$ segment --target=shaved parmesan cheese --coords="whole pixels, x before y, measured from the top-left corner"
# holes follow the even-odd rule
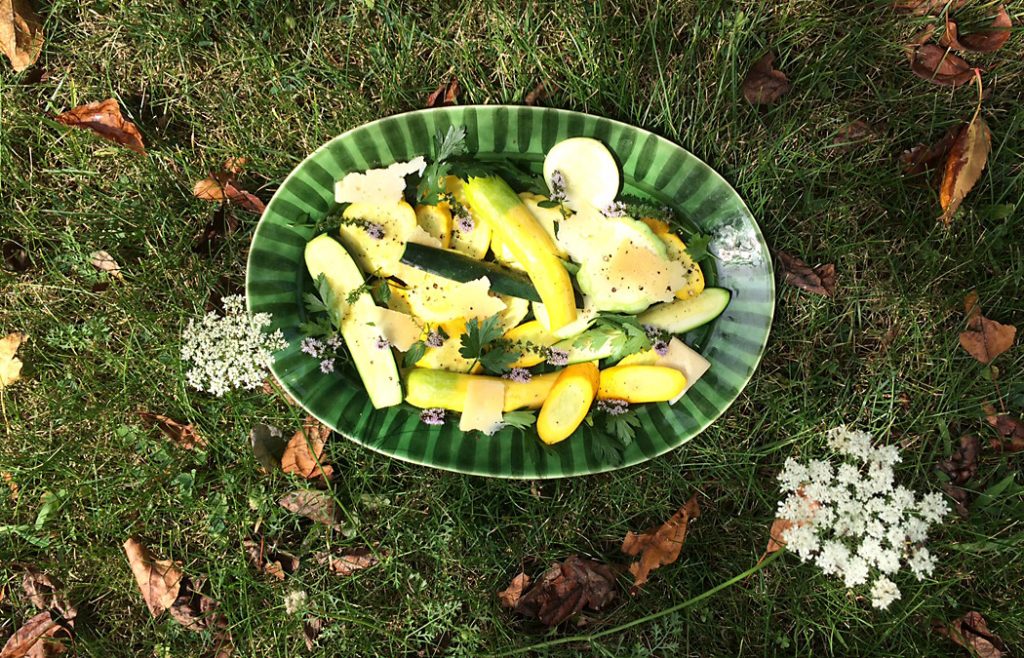
[[[606,277],[609,286],[627,289],[636,287],[655,301],[669,301],[673,299],[676,291],[685,286],[687,280],[685,267],[681,262],[665,260],[648,248],[630,243],[626,243],[612,256],[608,264]]]
[[[422,174],[426,166],[425,160],[421,155],[407,162],[398,162],[384,168],[370,169],[363,173],[353,172],[336,182],[335,195],[337,203],[350,203],[363,202],[380,204],[397,203],[402,200],[406,185],[405,177],[413,173]]]
[[[429,233],[418,224],[413,227],[407,237],[407,242],[414,243],[437,248],[443,248],[442,241]]]
[[[459,424],[459,429],[464,432],[479,430],[491,435],[501,428],[505,393],[505,382],[495,378],[473,377],[467,385],[464,407]]]
[[[405,265],[397,274],[408,284],[408,301],[414,315],[424,321],[432,323],[441,323],[458,318],[475,319],[483,319],[500,312],[506,308],[506,304],[499,298],[489,294],[490,284],[488,278],[484,277],[465,283],[458,282],[418,270]]]
[[[658,357],[655,365],[671,367],[682,372],[686,379],[686,384],[682,392],[670,401],[670,405],[676,403],[697,380],[710,368],[710,364],[704,357],[677,338],[673,337],[669,342],[666,354]]]
[[[380,331],[380,332],[394,347],[403,352],[407,351],[413,343],[417,342],[422,334],[422,326],[410,315],[382,307],[374,306],[376,316],[371,320]]]

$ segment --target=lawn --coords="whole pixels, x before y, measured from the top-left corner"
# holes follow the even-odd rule
[[[1022,220],[1024,187],[1024,38],[1018,27],[1001,51],[966,57],[985,71],[983,114],[992,131],[992,155],[981,179],[949,229],[941,225],[937,190],[924,176],[901,178],[898,154],[970,118],[978,98],[971,84],[954,90],[913,76],[902,48],[928,19],[897,14],[887,2],[827,0],[623,2],[330,2],[52,0],[43,3],[45,80],[0,66],[0,241],[24,248],[30,264],[5,260],[0,273],[0,333],[25,332],[23,381],[4,389],[0,469],[12,485],[0,509],[0,639],[36,613],[20,591],[22,567],[30,564],[60,579],[79,610],[75,647],[82,656],[200,656],[214,647],[211,633],[191,633],[166,615],[152,619],[129,570],[121,544],[133,534],[194,577],[205,573],[241,656],[477,656],[624,624],[684,601],[751,567],[761,555],[780,495],[774,477],[788,457],[822,456],[825,429],[847,422],[904,447],[898,478],[919,491],[942,488],[936,463],[950,455],[962,434],[977,434],[985,447],[967,490],[978,493],[966,519],[951,513],[930,542],[939,567],[923,584],[901,575],[902,599],[882,613],[791,554],[696,606],[603,637],[532,652],[551,656],[969,655],[931,628],[976,609],[1011,648],[1024,640],[1023,488],[989,489],[1021,470],[1021,456],[991,450],[982,404],[1024,412],[1024,352],[1019,343],[986,368],[958,347],[964,294],[976,288],[987,317],[1024,327]],[[459,103],[519,103],[540,80],[552,91],[542,104],[608,116],[657,132],[687,148],[722,173],[747,201],[772,247],[837,267],[836,294],[827,298],[780,285],[772,336],[757,375],[725,416],[689,444],[647,464],[593,477],[541,482],[490,480],[405,465],[333,436],[324,453],[340,474],[331,489],[352,519],[347,531],[328,531],[278,507],[276,500],[302,483],[258,470],[247,434],[260,421],[294,431],[304,415],[272,394],[236,392],[219,399],[188,389],[179,355],[183,327],[204,311],[212,291],[242,281],[255,215],[238,210],[239,230],[210,249],[193,246],[217,206],[192,196],[193,185],[232,156],[249,158],[240,183],[266,201],[292,168],[327,139],[371,119],[424,106],[427,95],[454,74],[461,84]],[[696,492],[702,509],[677,563],[658,570],[635,598],[625,592],[609,608],[551,632],[501,609],[496,595],[521,569],[538,576],[548,563],[576,554],[619,563],[622,536],[661,523]],[[144,134],[146,156],[52,121],[60,111],[112,96]],[[740,86],[749,67],[768,50],[792,82],[792,92],[772,105],[754,107],[745,101]],[[300,556],[303,566],[281,583],[248,565],[242,541],[254,538]],[[349,577],[334,576],[311,558],[318,551],[370,545],[384,556],[380,564]],[[140,408],[193,422],[208,442],[206,450],[183,450],[139,421]],[[305,591],[305,610],[327,621],[314,651],[304,648],[301,615],[285,611],[285,596]],[[95,250],[107,250],[123,267],[123,281],[112,281],[89,264]],[[864,140],[842,144],[842,128],[860,119],[874,128]],[[1009,2],[1015,26],[1024,25],[1024,7]]]

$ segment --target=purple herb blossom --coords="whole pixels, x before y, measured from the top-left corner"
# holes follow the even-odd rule
[[[386,337],[382,336],[378,336],[375,345],[376,349],[381,350],[386,349],[391,346],[390,342]]]
[[[653,348],[656,353],[660,356],[665,356],[668,352],[669,347],[668,342],[663,339],[659,338],[653,342]]]
[[[327,348],[332,349],[338,349],[343,343],[343,338],[339,335],[336,334],[331,336],[327,339],[326,344]]]
[[[382,224],[374,222],[367,222],[364,227],[366,232],[372,239],[379,240],[384,238],[385,234],[385,230]]]
[[[600,211],[605,217],[623,217],[627,215],[627,208],[625,204],[619,201],[614,201]]]
[[[519,383],[528,383],[532,378],[532,374],[528,369],[520,367],[514,367],[502,377],[511,381]]]
[[[333,357],[329,359],[325,359],[320,362],[320,371],[325,374],[333,372],[334,370],[335,359]]]
[[[648,339],[653,340],[660,338],[662,333],[660,329],[652,325],[647,324],[642,325]]]
[[[456,220],[456,224],[459,231],[463,233],[467,233],[472,232],[475,228],[475,223],[471,216],[467,214],[459,214]]]
[[[301,351],[315,358],[319,358],[323,353],[324,343],[317,339],[312,337],[304,337],[301,343]]]
[[[550,198],[554,201],[566,201],[566,183],[564,175],[561,171],[556,169],[552,172],[550,182],[551,194]]]
[[[568,351],[560,348],[549,348],[547,352],[546,359],[547,363],[553,366],[565,366],[568,362]]]
[[[445,410],[442,408],[429,408],[421,411],[420,418],[421,422],[428,425],[443,425],[445,422]]]
[[[608,414],[614,416],[621,415],[627,412],[629,408],[629,404],[626,400],[612,398],[608,399],[598,400],[597,407]]]
[[[434,348],[438,348],[444,345],[445,338],[438,330],[431,330],[428,335],[425,342],[427,346]]]

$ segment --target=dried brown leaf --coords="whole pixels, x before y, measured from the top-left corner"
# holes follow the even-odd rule
[[[22,580],[22,587],[32,604],[40,610],[52,610],[58,613],[67,621],[77,618],[77,609],[68,601],[63,592],[63,587],[60,581],[30,566],[25,569]]]
[[[457,78],[453,76],[447,83],[443,83],[437,87],[438,88],[427,97],[426,108],[440,107],[458,104],[458,95],[460,91],[460,86]]]
[[[623,541],[621,550],[628,555],[634,557],[640,554],[640,560],[631,564],[628,568],[635,578],[631,592],[635,593],[648,579],[651,571],[665,565],[672,564],[677,560],[686,538],[689,523],[700,516],[700,508],[695,493],[675,514],[659,527],[652,528],[641,534],[636,534],[629,530]]]
[[[359,571],[372,567],[379,563],[378,557],[366,548],[362,548],[337,557],[324,552],[316,553],[314,557],[319,564],[328,566],[331,572],[340,576],[349,576]]]
[[[323,620],[315,617],[306,616],[303,621],[303,637],[308,651],[313,651],[316,646],[317,639],[322,631],[324,624]]]
[[[218,636],[223,647],[225,638],[230,646],[230,635],[226,634],[224,630],[227,625],[226,619],[216,611],[219,606],[218,602],[201,592],[205,585],[205,578],[191,579],[187,576],[182,579],[179,595],[169,609],[171,617],[188,630],[195,632],[201,632],[213,628],[222,629]],[[234,651],[232,646],[227,655]]]
[[[893,4],[896,11],[909,12],[919,16],[930,15],[938,15],[946,10],[948,5],[950,11],[954,11],[966,4],[969,0],[895,0]]]
[[[513,611],[525,616],[538,619],[544,625],[554,627],[585,609],[598,611],[616,598],[616,573],[610,566],[576,556],[571,556],[561,563],[555,562],[518,600]]]
[[[194,238],[193,252],[198,254],[209,253],[216,250],[226,238],[238,230],[240,224],[230,211],[226,204],[221,204],[208,223]]]
[[[848,147],[860,143],[872,140],[877,137],[877,133],[875,129],[865,121],[861,120],[855,120],[844,126],[837,132],[833,140],[833,146],[838,147]]]
[[[1,252],[4,265],[8,270],[17,273],[21,273],[26,271],[31,268],[32,262],[25,247],[17,241],[13,239],[7,239],[2,242]]]
[[[121,271],[121,267],[118,263],[107,251],[100,250],[90,253],[90,264],[98,271],[107,273],[112,277],[119,280],[123,280],[123,275]]]
[[[133,123],[124,119],[117,101],[112,98],[104,101],[80,106],[57,116],[55,120],[66,125],[90,130],[99,136],[110,141],[123,145],[130,149],[145,155],[145,147],[140,133]]]
[[[1024,451],[1024,420],[1008,413],[999,413],[990,403],[983,406],[986,416],[986,420],[1004,440],[996,439],[990,439],[989,444],[992,449],[1001,452],[1017,452]]]
[[[171,560],[157,560],[154,555],[135,538],[130,538],[123,545],[133,574],[151,615],[155,617],[174,606],[181,589],[183,574]]]
[[[286,576],[294,573],[300,567],[300,561],[298,557],[290,553],[266,547],[263,543],[250,540],[244,540],[243,545],[248,562],[257,572],[269,575],[279,580],[284,580]]]
[[[907,53],[912,72],[919,77],[934,83],[942,85],[956,87],[970,82],[975,75],[974,70],[969,63],[946,48],[933,44],[907,46]]]
[[[989,630],[987,623],[980,613],[971,610],[962,617],[947,625],[939,623],[934,626],[935,631],[968,650],[975,658],[1000,658],[1008,653],[1008,649],[1003,641]]]
[[[991,148],[991,133],[989,127],[979,113],[959,131],[947,157],[940,189],[940,203],[944,212],[940,219],[948,226],[963,200],[979,180],[986,165]]]
[[[790,93],[791,85],[784,73],[773,66],[775,58],[774,54],[767,53],[755,63],[746,76],[742,84],[744,97],[750,103],[755,105],[775,103],[781,96]]]
[[[1001,48],[1011,35],[1012,21],[1004,5],[999,5],[994,12],[991,25],[985,29],[965,34],[960,34],[956,17],[947,12],[946,21],[946,29],[940,41],[941,44],[962,51],[987,52],[993,52]]]
[[[942,460],[937,464],[937,468],[949,477],[950,481],[943,485],[943,490],[954,500],[957,513],[963,518],[967,518],[969,514],[967,505],[970,501],[969,492],[961,486],[974,477],[978,471],[978,459],[981,445],[979,439],[972,435],[965,435],[960,438],[958,447],[949,458]]]
[[[44,611],[27,620],[6,642],[0,652],[0,658],[18,658],[42,656],[48,655],[43,645],[47,638],[53,637],[63,629],[59,621],[59,617],[52,615],[50,611]]]
[[[919,144],[901,154],[900,161],[903,166],[903,173],[908,176],[913,176],[921,174],[929,170],[936,170],[943,164],[959,133],[959,127],[950,127],[938,142],[931,146]]]
[[[9,59],[13,69],[17,72],[23,71],[36,62],[39,57],[44,41],[42,29],[42,22],[29,0],[0,0],[0,49]]]
[[[287,444],[281,431],[273,426],[261,423],[254,426],[250,433],[250,441],[255,457],[265,472],[272,472],[278,470],[281,465],[281,458],[284,453]]]
[[[834,264],[824,264],[811,268],[801,259],[780,250],[776,252],[784,278],[785,283],[811,293],[827,296],[831,296],[835,293],[836,275]]]
[[[990,364],[993,360],[1012,346],[1016,335],[1016,327],[991,320],[981,314],[977,293],[973,291],[966,296],[964,301],[966,314],[968,318],[967,329],[959,334],[959,342],[962,348],[978,361],[983,364]]]
[[[329,465],[323,465],[321,459],[326,440],[330,434],[330,429],[311,416],[307,416],[303,428],[295,433],[286,446],[281,458],[281,468],[283,472],[297,475],[305,479],[328,478],[333,474],[333,468]]]
[[[525,97],[524,104],[528,106],[534,106],[542,102],[548,98],[549,94],[543,81],[540,81]]]
[[[525,589],[530,584],[531,579],[524,571],[513,577],[509,586],[497,594],[502,607],[507,608],[514,608],[518,603]]]
[[[193,193],[195,197],[205,200],[222,202],[228,201],[250,212],[260,215],[265,211],[265,204],[256,196],[237,187],[233,178],[233,174],[218,174],[199,181],[194,186]]]
[[[327,492],[311,490],[297,490],[283,496],[279,501],[279,505],[291,512],[298,514],[316,522],[335,527],[341,527],[343,524],[340,511],[332,497]]]
[[[165,415],[140,410],[139,415],[143,422],[150,427],[156,426],[171,441],[186,449],[201,449],[207,446],[206,441],[197,431],[192,423],[184,424]]]
[[[13,384],[20,379],[23,362],[15,356],[17,351],[26,338],[25,334],[18,332],[13,332],[0,339],[0,389]]]

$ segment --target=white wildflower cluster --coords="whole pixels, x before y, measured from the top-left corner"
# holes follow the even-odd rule
[[[884,609],[901,596],[892,578],[905,563],[919,581],[933,572],[936,560],[923,545],[930,526],[943,518],[949,509],[940,493],[931,493],[919,496],[905,487],[895,484],[893,466],[902,459],[896,446],[872,446],[872,437],[867,433],[840,426],[827,432],[829,447],[843,458],[838,467],[829,461],[812,460],[805,464],[789,458],[778,477],[782,490],[790,494],[779,503],[777,517],[793,523],[780,534],[787,547],[803,561],[812,561],[827,575],[843,579],[846,586],[852,588],[871,581],[870,592],[873,607]]]
[[[264,332],[271,322],[271,314],[263,313],[251,315],[244,309],[244,296],[237,295],[222,298],[225,314],[221,316],[214,312],[208,313],[199,321],[191,320],[183,334],[182,359],[193,364],[186,376],[189,386],[219,396],[233,389],[255,389],[261,385],[273,360],[273,353],[288,346],[280,330],[270,333]]]

